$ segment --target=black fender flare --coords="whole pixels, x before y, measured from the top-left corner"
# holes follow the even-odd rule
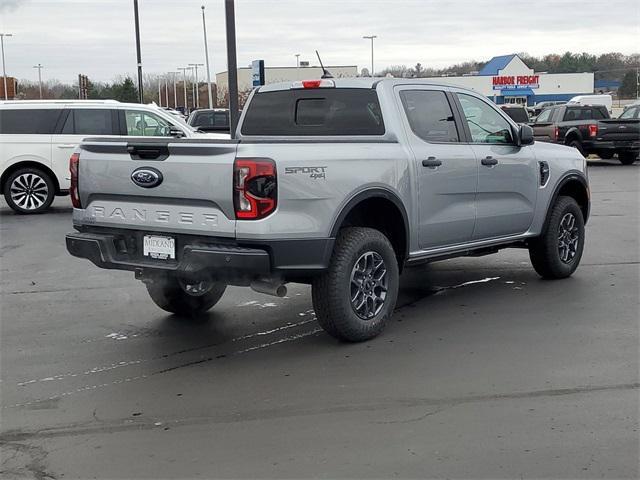
[[[567,139],[572,136],[576,136],[579,142],[582,143],[583,139],[582,134],[580,131],[578,127],[572,127],[565,133],[564,138],[564,143],[567,144]]]
[[[410,233],[408,216],[403,202],[395,193],[387,189],[379,187],[373,187],[362,191],[353,196],[343,207],[333,223],[330,236],[335,239],[340,228],[348,214],[361,202],[373,198],[382,198],[391,201],[398,209],[401,213],[405,232],[405,256],[408,257],[410,245]]]
[[[582,176],[576,173],[568,173],[558,181],[555,186],[548,205],[543,230],[546,229],[551,209],[551,208],[555,203],[559,195],[561,189],[570,182],[577,181],[582,185],[585,190],[587,198],[587,204],[584,212],[584,223],[587,224],[590,212],[590,190],[586,179]]]

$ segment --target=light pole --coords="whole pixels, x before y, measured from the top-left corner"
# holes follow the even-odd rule
[[[134,11],[135,31],[136,41],[137,63],[138,81],[139,99],[139,103],[143,104],[143,89],[142,68],[141,55],[140,36],[139,25],[138,4],[138,0],[134,0]]]
[[[184,112],[182,113],[186,114],[187,110],[187,96],[186,75],[186,71],[189,70],[189,67],[179,67],[176,69],[182,71],[183,75],[183,80],[184,100]]]
[[[7,79],[5,63],[4,44],[4,37],[11,37],[14,35],[10,33],[0,33],[0,44],[2,55],[3,78],[4,84],[4,99],[8,101],[7,83]]]
[[[196,108],[199,108],[199,94],[198,73],[198,67],[200,66],[204,66],[204,64],[200,63],[196,63],[192,64],[188,64],[188,65],[194,68],[195,74],[194,96],[194,103]]]
[[[300,65],[299,60],[300,54],[294,54],[295,58],[296,56],[296,79],[298,80],[300,79],[299,72],[299,67]]]
[[[177,88],[176,75],[180,73],[181,72],[173,71],[171,72],[167,72],[172,75],[173,79],[173,90],[174,104],[174,108],[178,107],[177,106]]]
[[[209,109],[213,108],[212,92],[210,70],[209,58],[208,47],[207,36],[205,16],[205,7],[203,4],[201,7],[202,11],[203,31],[204,37],[205,55],[207,78],[208,106]]]
[[[190,73],[189,77],[191,82],[191,86],[192,102],[192,106],[195,106],[194,86],[193,77],[193,68],[194,67],[190,66],[186,68],[188,69]]]
[[[42,91],[42,82],[41,71],[43,67],[40,63],[37,65],[32,67],[38,69],[39,92],[39,98],[41,99],[43,98]]]
[[[236,139],[236,129],[239,119],[238,114],[239,110],[238,97],[237,64],[236,39],[235,26],[235,7],[234,0],[225,0],[225,15],[226,33],[227,55],[228,85],[230,128],[231,139]]]
[[[361,38],[365,39],[369,39],[371,42],[371,69],[370,76],[373,77],[374,75],[374,39],[378,37],[375,35],[371,35],[369,36],[364,36]]]
[[[169,99],[168,80],[168,76],[166,75],[164,75],[165,79],[165,107],[169,107]]]
[[[158,105],[161,106],[162,106],[162,101],[161,84],[161,78],[162,77],[158,76]]]

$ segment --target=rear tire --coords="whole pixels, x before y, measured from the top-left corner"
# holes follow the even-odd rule
[[[624,165],[630,165],[634,163],[638,158],[638,152],[632,152],[626,151],[624,152],[619,152],[618,154],[618,158],[620,162]]]
[[[398,261],[389,239],[379,231],[371,228],[350,227],[342,229],[338,235],[328,270],[313,281],[312,288],[313,304],[319,323],[328,334],[342,341],[358,342],[370,339],[380,334],[393,312],[397,298],[399,283]]]
[[[568,146],[572,147],[578,150],[582,156],[586,158],[587,156],[582,145],[580,141],[576,139],[572,140],[568,143]]]
[[[580,262],[584,247],[585,235],[584,222],[581,209],[572,197],[561,196],[556,201],[551,210],[545,230],[540,237],[536,238],[529,246],[530,260],[537,273],[545,279],[559,279],[568,277],[573,274]]]
[[[195,282],[190,284],[177,278],[175,275],[164,275],[154,279],[152,283],[146,283],[147,290],[151,298],[157,306],[166,311],[180,316],[191,317],[204,313],[214,306],[222,297],[226,288],[226,284],[218,282],[209,281]]]
[[[54,182],[48,174],[38,168],[30,167],[26,167],[17,170],[10,175],[3,186],[4,197],[9,207],[19,214],[36,214],[41,213],[49,208],[54,199],[55,193],[55,189]]]

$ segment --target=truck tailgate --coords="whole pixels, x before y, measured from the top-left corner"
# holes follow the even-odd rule
[[[599,123],[598,140],[609,141],[637,141],[640,137],[640,120],[636,119],[608,119],[606,120],[600,120]]]
[[[119,139],[88,139],[81,144],[79,167],[79,191],[82,208],[74,210],[74,222],[86,225],[104,226],[166,232],[175,232],[227,237],[235,237],[235,220],[232,192],[233,166],[237,145],[234,141],[196,140],[192,139],[182,142],[177,139],[157,140],[131,138],[124,142]],[[161,180],[153,187],[135,184],[132,173],[141,168],[151,169]]]

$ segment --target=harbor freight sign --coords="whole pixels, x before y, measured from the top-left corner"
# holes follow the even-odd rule
[[[522,75],[518,76],[494,76],[492,80],[494,90],[512,89],[521,88],[530,88],[535,89],[539,88],[539,75]]]

